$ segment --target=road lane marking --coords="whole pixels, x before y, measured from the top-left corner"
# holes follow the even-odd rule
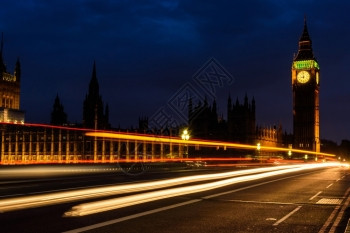
[[[288,214],[286,215],[282,218],[273,224],[273,226],[277,226],[278,225],[284,221],[300,209],[302,206],[299,206],[296,208]]]
[[[334,184],[332,183],[330,184],[325,188],[328,188],[332,186]]]
[[[330,233],[334,233],[340,222],[344,214],[345,210],[348,206],[350,202],[350,196],[348,196],[348,197],[344,204],[343,204],[341,209],[329,232]],[[350,187],[347,191],[348,194],[350,190]]]
[[[237,200],[223,200],[226,201],[230,202],[245,203],[249,203],[264,204],[269,204],[284,205],[295,205],[295,203],[279,202],[271,202],[257,201],[253,201]]]
[[[341,179],[340,178],[335,181],[337,182]]]
[[[310,198],[309,200],[312,200],[320,194],[323,192],[321,191],[319,191],[319,192]]]
[[[132,215],[127,216],[120,218],[99,223],[68,231],[61,233],[77,233],[82,232],[87,230],[91,230],[102,227],[125,221],[136,218],[159,212],[170,209],[202,201],[203,200],[223,195],[240,191],[252,188],[266,184],[292,178],[310,174],[318,172],[319,171],[312,171],[314,172],[310,172],[291,176],[277,179],[248,186],[240,188],[226,192],[222,192],[218,194],[214,195],[210,195],[202,198],[203,199],[196,199],[192,201],[184,202],[164,207],[159,208],[152,210]]]
[[[340,205],[343,199],[335,198],[324,198],[320,199],[320,200],[316,202],[316,204],[320,204],[333,205]]]
[[[319,233],[324,233],[327,228],[330,224],[332,220],[338,211],[340,207],[339,205],[335,207],[335,208],[327,220],[323,226],[320,230]]]
[[[68,231],[62,232],[63,233],[77,233],[81,232],[95,229],[125,221],[144,216],[151,214],[156,213],[175,208],[191,204],[202,201],[202,199],[194,199],[194,200],[183,202],[176,204],[151,210],[131,215],[112,220],[99,223],[84,227]]]
[[[320,230],[319,233],[323,233],[327,231],[326,230],[331,223],[333,219],[338,212],[341,206],[342,205],[337,205],[334,209],[329,217],[325,223]],[[344,200],[348,195],[350,191],[350,188],[348,188],[348,189],[345,193],[343,197]]]

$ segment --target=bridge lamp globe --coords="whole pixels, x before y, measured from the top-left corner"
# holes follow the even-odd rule
[[[261,148],[261,144],[259,143],[257,143],[257,149],[259,152]]]
[[[189,140],[190,136],[188,130],[186,129],[184,129],[182,135],[181,136],[182,140]]]

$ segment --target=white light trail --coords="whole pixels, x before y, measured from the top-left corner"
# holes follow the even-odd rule
[[[147,182],[128,184],[124,184],[104,187],[92,188],[77,190],[52,193],[29,196],[4,199],[0,200],[0,212],[4,212],[22,209],[37,207],[68,202],[85,199],[115,195],[136,192],[147,191],[157,189],[194,182],[207,181],[205,180],[221,179],[238,176],[251,174],[271,171],[285,169],[300,167],[302,165],[287,165],[283,166],[278,166],[243,170],[220,173],[190,176],[168,179]]]
[[[30,178],[42,177],[59,176],[68,176],[73,174],[77,175],[77,174],[100,173],[110,171],[115,168],[107,166],[101,167],[91,166],[87,166],[72,165],[68,166],[63,166],[41,167],[27,167],[9,168],[5,167],[0,170],[0,175],[1,179],[6,178],[18,178],[16,177],[23,178],[23,177]]]
[[[282,170],[272,171],[267,172],[258,174],[236,177],[218,181],[196,185],[180,187],[144,193],[127,196],[106,200],[82,204],[73,207],[63,215],[67,217],[82,216],[101,212],[120,208],[143,203],[167,198],[210,190],[242,182],[260,179],[273,176],[278,175],[304,170],[332,166],[335,164],[331,163],[322,163],[320,164],[310,164],[292,168]]]

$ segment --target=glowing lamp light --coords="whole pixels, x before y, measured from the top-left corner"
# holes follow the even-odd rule
[[[183,131],[183,132],[181,136],[182,140],[189,140],[190,136],[188,130],[186,129],[184,130]]]
[[[182,134],[181,136],[182,140],[187,141],[191,138],[190,137],[189,133],[187,129],[184,129]],[[188,159],[188,146],[186,143],[185,146],[186,150],[185,148],[185,154]]]
[[[257,143],[257,150],[261,151],[260,150],[261,148],[261,144],[259,143]]]

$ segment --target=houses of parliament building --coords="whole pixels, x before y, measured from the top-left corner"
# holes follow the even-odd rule
[[[21,68],[19,59],[17,60],[13,74],[8,71],[3,58],[3,41],[2,39],[0,54],[0,152],[0,164],[63,163],[87,161],[104,162],[112,162],[119,159],[141,159],[165,158],[169,157],[174,158],[183,157],[183,149],[180,145],[176,145],[148,142],[125,141],[108,139],[98,139],[84,135],[87,131],[104,130],[130,132],[166,134],[170,136],[179,136],[181,128],[165,129],[148,129],[148,118],[140,119],[140,129],[121,130],[112,128],[109,122],[109,106],[103,102],[96,73],[96,63],[93,64],[92,73],[87,93],[82,107],[83,117],[81,125],[67,126],[67,117],[58,95],[54,102],[50,125],[31,124],[25,123],[25,114],[20,108],[20,96]],[[281,125],[267,126],[259,126],[256,122],[256,102],[254,98],[249,99],[247,94],[242,101],[237,98],[234,102],[229,95],[227,102],[227,116],[218,114],[216,102],[209,103],[205,99],[203,103],[194,103],[190,100],[188,104],[188,124],[192,137],[201,139],[225,141],[256,145],[258,143],[266,146],[291,147],[320,152],[319,124],[319,99],[320,69],[316,59],[313,55],[311,41],[305,22],[303,31],[299,41],[299,48],[292,64],[293,120],[293,135],[283,134]]]

